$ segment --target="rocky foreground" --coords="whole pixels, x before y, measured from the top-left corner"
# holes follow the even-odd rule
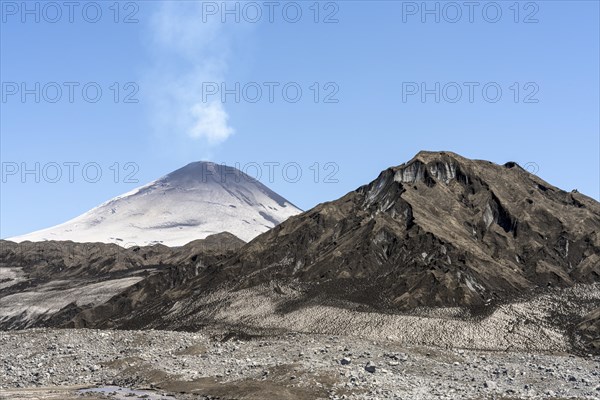
[[[123,331],[32,329],[0,333],[0,399],[102,399],[139,398],[162,399],[415,399],[494,399],[549,398],[600,399],[600,357],[562,354],[537,354],[514,352],[492,352],[403,345],[390,341],[368,341],[352,337],[294,334],[275,337],[241,337],[233,332],[213,337],[203,333],[160,331]],[[105,391],[83,393],[81,389],[95,387]],[[128,388],[142,389],[131,393]]]

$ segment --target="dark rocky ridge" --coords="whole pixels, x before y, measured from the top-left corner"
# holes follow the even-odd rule
[[[550,286],[569,287],[576,283],[600,282],[600,203],[577,192],[568,193],[552,186],[513,163],[502,166],[485,161],[472,161],[452,153],[421,152],[409,162],[383,171],[376,180],[335,201],[322,204],[303,214],[293,217],[250,242],[232,259],[214,268],[204,279],[208,286],[238,277],[236,288],[251,287],[271,280],[307,283],[313,290],[326,291],[330,297],[366,304],[378,310],[409,310],[417,306],[482,306],[491,302],[507,300],[533,289]]]
[[[170,248],[163,245],[124,248],[114,244],[96,243],[79,243],[67,241],[26,242],[16,243],[4,240],[0,241],[0,299],[25,293],[38,294],[54,294],[60,297],[63,291],[80,288],[83,292],[92,285],[106,285],[105,292],[111,297],[126,289],[126,287],[110,287],[117,281],[135,277],[142,282],[164,282],[162,277],[172,274],[176,279],[176,284],[183,284],[190,278],[197,275],[199,270],[208,265],[217,263],[230,256],[245,243],[230,233],[225,232],[190,242],[184,246]],[[24,313],[7,319],[0,305],[0,328],[4,329],[40,326],[60,326],[87,309],[101,305],[102,302],[84,306],[77,306],[77,298],[72,298],[66,306],[55,312],[31,316]],[[32,297],[31,303],[35,301],[36,297]]]

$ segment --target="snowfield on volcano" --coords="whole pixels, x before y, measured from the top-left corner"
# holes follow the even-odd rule
[[[208,162],[194,162],[144,186],[112,199],[75,218],[60,225],[8,239],[17,242],[25,241],[68,240],[79,242],[94,242],[115,243],[125,247],[150,245],[159,243],[169,246],[180,246],[197,239],[202,239],[212,234],[230,232],[246,242],[292,216],[301,213],[300,209],[259,182],[235,168]]]

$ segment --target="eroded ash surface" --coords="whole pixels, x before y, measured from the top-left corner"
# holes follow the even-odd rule
[[[0,399],[116,399],[117,393],[79,393],[78,389],[116,385],[124,388],[145,389],[156,396],[169,395],[177,399],[402,399],[487,399],[556,398],[593,399],[600,398],[600,357],[563,354],[535,354],[516,352],[491,352],[402,345],[391,341],[372,341],[346,336],[291,334],[275,337],[238,338],[234,333],[212,338],[203,333],[160,331],[136,331],[31,329],[0,333]],[[143,393],[129,398],[145,398]]]

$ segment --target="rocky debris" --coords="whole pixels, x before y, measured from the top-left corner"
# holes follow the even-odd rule
[[[416,309],[411,313],[381,313],[349,303],[340,305],[320,304],[322,298],[315,298],[313,305],[292,309],[285,308],[288,301],[298,295],[289,287],[274,284],[232,293],[225,289],[220,292],[208,294],[200,300],[191,296],[166,299],[150,295],[142,288],[126,297],[132,299],[138,299],[145,295],[150,301],[143,315],[134,310],[130,316],[109,320],[113,325],[135,329],[143,328],[196,330],[200,327],[218,332],[224,329],[243,335],[272,335],[284,332],[311,332],[329,335],[346,335],[351,325],[353,335],[372,340],[388,340],[400,342],[407,345],[420,345],[502,351],[547,352],[575,352],[585,354],[594,352],[570,340],[570,330],[578,319],[564,318],[565,314],[585,315],[588,309],[600,303],[600,285],[580,285],[564,289],[548,289],[541,295],[533,293],[524,298],[515,298],[512,303],[502,305],[491,311],[489,315],[481,317],[457,308]],[[388,357],[381,367],[405,362]],[[285,288],[286,294],[274,295],[274,287]],[[354,360],[354,354],[350,351],[342,355]],[[394,358],[404,359],[404,355],[398,354]],[[184,316],[178,310],[189,310]],[[118,307],[123,299],[113,302]],[[136,325],[135,321],[143,321],[144,325]],[[157,279],[158,287],[165,282]],[[161,293],[157,290],[148,293]]]
[[[484,382],[484,387],[488,389],[493,390],[497,389],[497,384],[493,381],[489,380]]]
[[[466,349],[444,349],[419,346],[404,346],[392,341],[371,341],[353,337],[298,334],[243,339],[235,338],[211,337],[203,333],[159,331],[120,331],[31,329],[20,331],[4,332],[0,337],[0,394],[10,393],[9,398],[55,398],[43,396],[44,390],[67,390],[70,386],[74,398],[77,390],[83,388],[112,388],[100,398],[116,399],[117,390],[112,387],[148,390],[152,393],[169,395],[177,399],[223,399],[240,398],[263,399],[432,399],[490,399],[494,396],[510,399],[530,398],[535,399],[595,399],[600,395],[600,357],[583,357],[561,354],[535,354],[516,352],[485,352]],[[408,357],[396,365],[388,365],[392,355],[403,354]],[[352,353],[352,364],[341,365],[340,360],[348,358],[347,353]],[[94,399],[93,393],[87,393],[84,398]],[[34,393],[36,397],[26,397],[26,393]],[[65,394],[62,399],[73,398]],[[372,372],[365,367],[375,367]]]

